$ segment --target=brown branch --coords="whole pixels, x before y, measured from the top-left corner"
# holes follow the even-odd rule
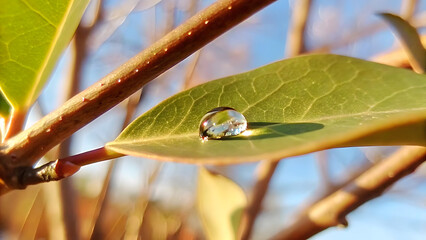
[[[321,187],[324,191],[327,191],[328,189],[332,189],[335,185],[330,177],[329,167],[328,156],[327,151],[323,150],[325,151],[320,151],[316,153],[316,157],[315,155],[317,165],[319,172]]]
[[[269,184],[276,169],[279,163],[278,159],[273,161],[264,161],[260,163],[257,169],[257,180],[252,193],[251,198],[248,205],[243,218],[241,226],[242,226],[242,233],[240,239],[245,240],[250,239],[253,229],[255,221],[257,217],[261,210],[263,200],[265,196],[269,186]]]
[[[295,2],[295,5],[292,18],[290,30],[287,37],[286,54],[288,57],[296,56],[305,51],[305,42],[304,38],[305,38],[306,25],[311,7],[312,0],[301,0]]]
[[[44,212],[42,196],[40,189],[38,189],[34,199],[31,205],[17,236],[17,238],[22,239],[34,239],[36,238],[36,234],[42,218],[43,210]]]
[[[164,1],[164,10],[166,14],[165,21],[164,32],[165,34],[171,31],[176,25],[175,26],[176,22],[175,23],[177,9],[176,8],[176,4],[177,4],[175,0],[171,0],[173,1]]]
[[[356,29],[348,34],[341,37],[341,38],[319,46],[309,51],[310,53],[314,53],[329,52],[334,49],[334,50],[345,47],[369,36],[377,33],[382,30],[387,26],[382,22],[377,22],[379,23],[374,23],[370,25],[364,26],[360,28],[353,26],[350,28]],[[424,14],[420,14],[417,16],[412,17],[412,24],[417,28],[424,26],[426,16]]]
[[[348,34],[341,37],[340,39],[331,41],[331,42],[323,44],[309,51],[313,53],[329,52],[334,49],[334,50],[345,47],[369,36],[377,33],[385,28],[385,24],[381,22],[377,23],[362,27],[360,30],[356,30],[352,31]],[[354,25],[351,29],[355,29]]]
[[[185,90],[189,88],[190,88],[196,68],[199,62],[200,57],[201,53],[201,50],[196,52],[191,60],[188,64],[185,73],[185,75],[182,89]]]
[[[409,21],[413,18],[418,2],[418,0],[407,0],[401,2],[401,16],[408,21]]]
[[[66,234],[65,225],[63,219],[62,209],[64,208],[63,203],[60,198],[59,185],[57,184],[46,184],[42,186],[44,198],[44,203],[46,218],[45,216],[46,222],[46,227],[48,231],[47,235],[47,239],[64,240],[66,239]]]
[[[287,228],[274,237],[274,239],[306,239],[330,227],[342,225],[347,226],[345,216],[366,202],[381,195],[387,188],[400,179],[414,171],[419,165],[426,161],[426,147],[419,147],[411,146],[402,148],[385,160],[377,164],[362,174],[352,182],[309,207],[300,217]]]
[[[180,26],[112,72],[98,82],[72,98],[59,108],[46,116],[31,127],[10,139],[0,147],[0,165],[0,178],[7,182],[12,178],[9,170],[14,167],[32,165],[50,149],[66,139],[73,133],[87,124],[129,96],[150,81],[242,21],[276,0],[221,0],[216,2],[190,19]]]
[[[109,203],[108,198],[111,188],[111,181],[113,172],[115,168],[115,161],[111,161],[109,164],[106,176],[105,177],[102,188],[98,197],[92,220],[90,236],[90,239],[105,239],[105,235],[106,231],[104,224],[106,217],[106,211],[108,203]]]
[[[97,1],[93,4],[97,4],[96,5],[92,14],[93,16],[90,23],[84,28],[88,29],[88,32],[92,32],[94,28],[98,26],[100,22],[102,22],[104,18],[104,11],[103,4],[103,0],[95,0]]]

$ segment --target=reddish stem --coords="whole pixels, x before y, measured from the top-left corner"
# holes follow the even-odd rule
[[[16,168],[10,174],[17,177],[11,178],[11,181],[7,182],[7,185],[14,189],[25,189],[27,186],[51,181],[57,181],[70,176],[77,172],[80,168],[82,166],[93,163],[106,160],[123,156],[123,155],[114,152],[108,151],[103,147],[97,149],[61,159],[49,162],[39,167],[35,168],[28,166]]]
[[[60,162],[67,162],[75,165],[82,166],[102,161],[120,157],[124,155],[110,151],[107,150],[103,147],[97,149],[71,156],[66,157],[58,160]]]
[[[102,147],[97,149],[71,156],[60,159],[58,159],[55,167],[55,171],[59,178],[63,178],[68,177],[72,175],[77,172],[80,168],[82,166],[94,163],[111,159],[116,158],[123,156],[124,155],[120,154],[106,150],[104,147]]]

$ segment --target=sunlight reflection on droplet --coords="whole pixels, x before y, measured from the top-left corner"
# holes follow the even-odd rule
[[[243,136],[249,136],[253,134],[253,130],[247,130],[243,132],[240,134]]]

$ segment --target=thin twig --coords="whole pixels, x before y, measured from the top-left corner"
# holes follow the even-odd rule
[[[105,234],[106,230],[103,224],[105,222],[107,205],[108,205],[108,198],[110,190],[113,171],[115,168],[115,161],[111,161],[108,166],[107,174],[106,174],[101,191],[100,191],[92,218],[93,223],[90,225],[92,226],[90,235],[90,239],[105,239]]]
[[[36,204],[40,196],[40,189],[37,189],[35,193],[31,196],[31,199],[29,199],[30,197],[27,197],[27,200],[29,204],[26,206],[25,207],[29,209],[20,209],[21,211],[21,213],[24,217],[22,223],[20,223],[17,227],[18,232],[17,233],[18,236],[22,235],[23,231],[24,233],[25,224],[30,216],[32,210]]]
[[[242,232],[241,239],[245,240],[249,239],[252,233],[255,221],[257,217],[261,210],[262,203],[268,189],[269,184],[276,169],[279,163],[278,159],[273,161],[265,161],[261,162],[257,168],[256,182],[251,195],[248,206],[244,215],[242,226]]]
[[[191,82],[193,78],[194,73],[197,65],[199,62],[199,60],[201,53],[202,50],[200,50],[196,52],[190,62],[187,66],[185,73],[184,81],[182,89],[187,89],[191,86]]]
[[[66,229],[63,219],[63,210],[66,206],[61,205],[63,204],[60,198],[60,188],[59,184],[44,184],[42,187],[44,198],[44,202],[46,218],[47,224],[46,225],[48,230],[47,239],[63,240],[67,239],[66,236]]]
[[[79,208],[77,198],[78,194],[73,185],[71,178],[65,178],[64,181],[59,181],[60,189],[61,203],[62,209],[61,207],[62,213],[62,222],[64,223],[65,229],[66,239],[76,239],[76,240],[80,239],[80,220],[78,216],[78,210]]]
[[[343,36],[339,39],[337,41],[334,39],[330,42],[319,46],[309,51],[313,53],[328,52],[347,46],[360,40],[376,33],[384,29],[386,25],[384,23],[380,22],[378,23],[371,24],[367,26],[363,26],[360,30],[356,30],[352,31],[348,34]],[[354,28],[356,27],[351,27]]]
[[[142,225],[144,220],[146,210],[149,204],[149,201],[151,189],[150,187],[157,177],[160,169],[161,169],[162,163],[157,163],[157,164],[150,176],[149,176],[147,184],[148,188],[146,190],[146,194],[141,194],[138,199],[138,200],[135,204],[133,211],[129,215],[127,220],[125,233],[123,239],[144,239],[143,237],[141,238],[139,235],[141,232]]]
[[[403,147],[388,158],[377,164],[362,174],[352,182],[309,207],[306,212],[288,227],[275,236],[274,239],[306,239],[330,227],[342,225],[346,227],[347,223],[345,216],[366,202],[381,195],[385,190],[398,180],[411,173],[421,164],[426,160],[426,147]]]
[[[364,26],[359,28],[354,26],[355,30],[346,35],[341,37],[341,38],[319,46],[311,50],[307,50],[311,53],[330,52],[331,50],[335,50],[347,46],[367,37],[375,34],[383,30],[387,25],[381,22],[379,22]],[[417,28],[421,27],[425,25],[425,14],[420,14],[413,17],[412,20],[412,24]]]
[[[29,211],[25,218],[25,220],[19,232],[18,237],[20,239],[36,239],[36,235],[42,216],[44,210],[43,206],[42,195],[40,189],[38,189],[33,202],[30,207]]]
[[[316,161],[318,166],[320,178],[321,186],[324,191],[326,191],[334,187],[334,184],[330,178],[330,175],[328,167],[329,167],[328,156],[327,151],[325,150],[316,153]]]
[[[286,51],[286,55],[290,57],[296,56],[305,51],[305,37],[306,25],[311,7],[312,0],[302,0],[295,2],[294,10],[290,28],[287,39]]]
[[[418,0],[406,0],[401,2],[401,16],[408,21],[410,21],[413,17],[416,9],[417,3],[418,5]]]
[[[188,89],[191,84],[196,67],[198,65],[200,56],[202,50],[198,50],[198,51],[194,53],[193,57],[189,63],[187,65],[185,73],[184,81],[182,89],[184,89],[184,90]],[[191,0],[189,4],[188,10],[186,12],[186,16],[187,14],[188,18],[193,16],[196,12],[198,5],[198,1],[196,0]]]
[[[170,0],[168,1],[163,1],[164,9],[164,11],[166,15],[165,19],[164,34],[166,34],[171,31],[175,27],[176,21],[175,22],[176,16],[176,10],[177,12],[176,5],[176,0]]]

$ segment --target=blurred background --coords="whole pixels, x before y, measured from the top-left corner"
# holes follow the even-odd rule
[[[299,54],[326,52],[372,60],[400,66],[406,57],[401,51],[399,43],[383,20],[375,13],[386,12],[398,14],[411,22],[423,35],[426,24],[426,1],[368,0],[351,1],[311,0],[305,8],[308,12],[301,40],[292,40],[291,36],[297,29],[294,24],[301,0],[279,0],[223,35],[150,83],[141,91],[103,115],[73,135],[66,156],[97,148],[116,138],[130,118],[134,119],[166,98],[183,90],[208,81],[249,70]],[[64,239],[66,235],[70,239],[204,239],[194,205],[198,166],[160,162],[143,158],[124,157],[116,160],[93,164],[82,168],[77,174],[59,183],[42,184],[6,194],[0,198],[0,239]],[[43,93],[33,108],[27,121],[27,127],[61,105],[67,96],[69,82],[74,79],[75,92],[88,87],[193,15],[215,1],[193,0],[92,0],[72,43],[63,56]],[[369,147],[336,149],[286,159],[280,162],[270,183],[262,211],[255,222],[252,239],[267,239],[278,233],[305,207],[329,191],[395,151],[395,147]],[[348,215],[348,228],[332,228],[318,234],[311,239],[423,239],[426,234],[426,168],[424,164],[416,172],[400,181],[379,198],[371,201]],[[256,181],[257,163],[211,168],[232,179],[250,194]],[[55,159],[59,150],[55,149],[45,157]]]

